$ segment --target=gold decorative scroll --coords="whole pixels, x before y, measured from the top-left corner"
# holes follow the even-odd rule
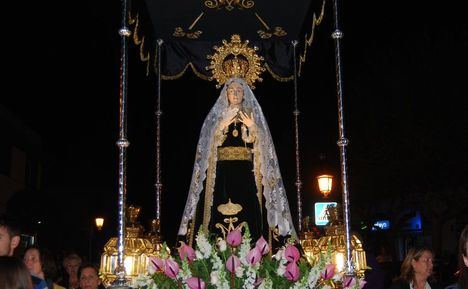
[[[173,35],[174,37],[183,38],[181,37],[186,37],[190,39],[195,39],[199,38],[202,33],[202,31],[201,30],[197,30],[192,32],[188,31],[184,31],[182,27],[176,27],[174,30]]]
[[[204,3],[207,8],[216,9],[220,9],[224,8],[229,11],[231,11],[237,7],[237,8],[241,10],[244,9],[248,9],[252,8],[255,4],[253,0],[206,0]]]
[[[173,34],[174,37],[183,38],[181,37],[186,37],[190,39],[198,39],[203,32],[201,30],[197,30],[193,31],[193,29],[199,20],[203,17],[204,13],[203,11],[201,14],[199,14],[188,28],[187,32],[181,27],[180,26],[175,28]]]
[[[261,18],[259,14],[256,11],[254,14],[262,25],[264,26],[265,30],[260,29],[257,32],[260,38],[264,39],[268,39],[272,37],[274,35],[278,37],[283,37],[287,35],[287,33],[284,29],[283,27],[277,26],[275,27],[273,31],[271,29],[264,19]]]
[[[215,224],[215,228],[219,229],[223,235],[223,239],[225,239],[229,232],[236,230],[243,231],[241,230],[247,226],[247,222],[244,221],[237,225],[234,224],[238,222],[238,217],[228,217],[223,220],[226,225],[227,223],[227,226],[221,223],[217,223]]]

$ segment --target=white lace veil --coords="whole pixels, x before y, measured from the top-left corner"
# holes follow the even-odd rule
[[[178,234],[181,235],[186,235],[189,221],[195,217],[196,208],[199,201],[207,171],[210,156],[216,164],[217,156],[217,145],[215,141],[215,132],[218,127],[223,112],[229,105],[227,98],[226,90],[229,85],[234,82],[240,83],[244,89],[244,95],[243,108],[247,111],[252,111],[255,121],[257,129],[257,140],[254,144],[254,170],[258,169],[262,177],[263,193],[267,215],[268,224],[270,228],[278,226],[280,235],[284,236],[290,234],[297,237],[293,224],[288,202],[280,171],[276,153],[271,135],[266,121],[260,106],[248,84],[242,78],[232,78],[227,81],[222,90],[218,99],[206,117],[202,127],[197,147],[191,183],[187,200]]]

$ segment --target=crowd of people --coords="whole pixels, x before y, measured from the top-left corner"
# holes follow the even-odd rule
[[[50,251],[35,244],[27,246],[22,257],[16,256],[15,252],[18,248],[21,242],[21,234],[19,225],[16,220],[3,214],[0,218],[0,289],[104,289],[99,276],[99,270],[97,266],[93,264],[83,262],[79,255],[71,253],[63,258],[62,268],[58,268],[56,260]]]

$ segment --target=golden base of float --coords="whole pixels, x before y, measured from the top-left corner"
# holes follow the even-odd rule
[[[160,225],[159,220],[153,220],[151,224],[151,232],[145,237],[143,233],[144,229],[137,220],[141,207],[128,206],[127,213],[128,218],[125,233],[124,244],[124,256],[123,261],[127,279],[131,279],[139,275],[147,273],[147,267],[150,257],[160,257],[163,246],[161,237],[159,233]],[[107,288],[117,277],[115,273],[118,265],[118,237],[113,237],[105,244],[103,253],[101,256],[100,269],[100,273],[103,283]],[[171,254],[168,250],[166,254]]]

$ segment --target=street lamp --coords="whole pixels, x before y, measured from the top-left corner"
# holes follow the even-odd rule
[[[95,223],[98,230],[99,231],[101,231],[102,228],[104,223],[104,218],[95,218]]]
[[[321,175],[317,177],[318,184],[320,192],[324,195],[324,198],[327,198],[332,189],[333,177],[332,175]]]

